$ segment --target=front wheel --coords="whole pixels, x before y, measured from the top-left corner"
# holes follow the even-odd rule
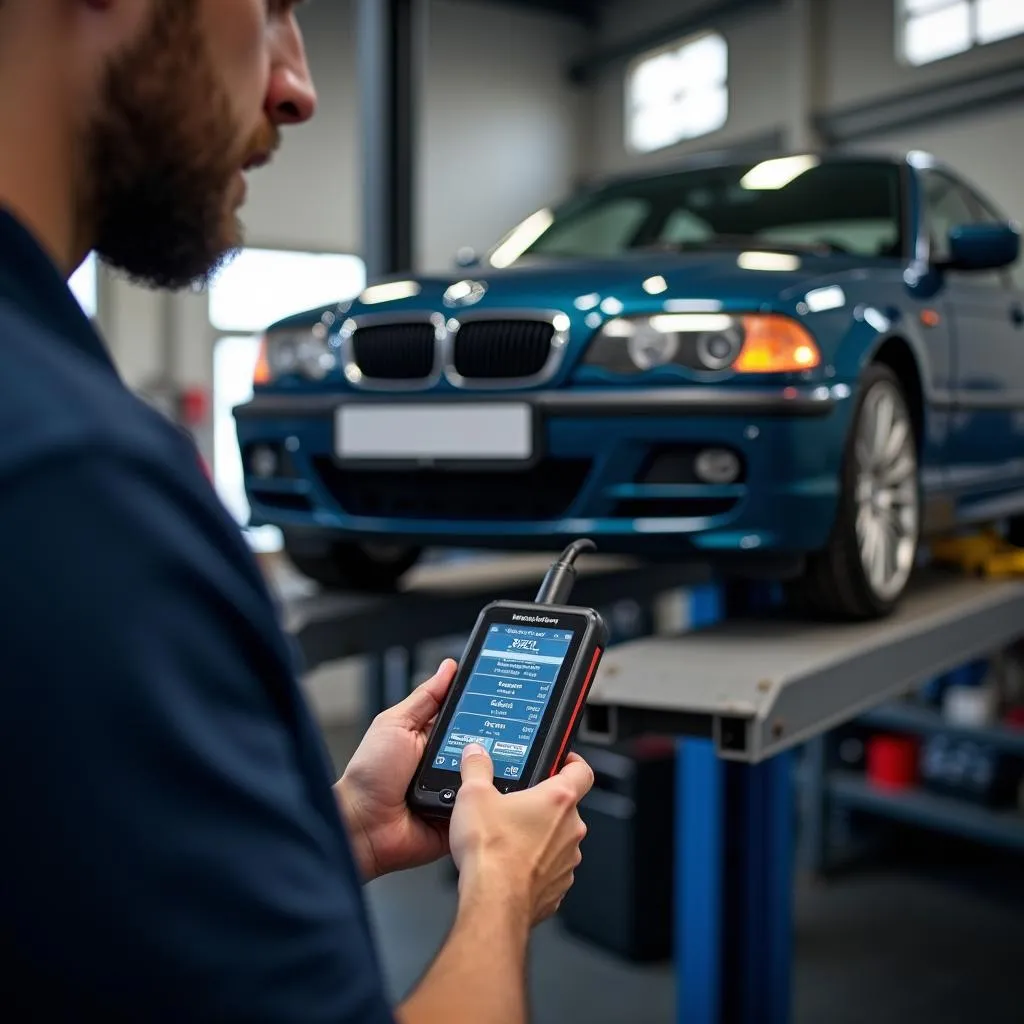
[[[873,365],[864,373],[860,396],[845,450],[838,513],[827,547],[811,556],[804,576],[797,585],[801,602],[809,611],[833,617],[863,620],[886,616],[896,607],[908,584],[916,561],[921,526],[921,507],[916,434],[905,394],[897,375],[885,365]]]
[[[285,533],[284,542],[285,552],[299,572],[330,590],[345,590],[367,593],[392,593],[402,578],[420,559],[423,549],[401,545],[379,545],[347,543]]]

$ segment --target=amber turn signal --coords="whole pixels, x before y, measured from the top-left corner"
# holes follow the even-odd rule
[[[744,344],[733,366],[734,371],[746,373],[776,373],[805,371],[818,367],[821,362],[821,354],[811,335],[798,322],[779,315],[754,315],[743,317],[745,337]]]
[[[253,380],[254,386],[266,385],[271,383],[272,375],[269,361],[267,340],[264,336],[260,342],[259,352],[253,375]]]

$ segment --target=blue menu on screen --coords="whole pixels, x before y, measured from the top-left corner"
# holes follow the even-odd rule
[[[481,650],[434,761],[434,768],[459,772],[463,747],[475,742],[488,750],[493,762],[495,776],[513,780],[520,778],[574,635],[572,631],[530,628],[498,624],[490,626]]]

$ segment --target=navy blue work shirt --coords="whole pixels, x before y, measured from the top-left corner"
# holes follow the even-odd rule
[[[352,854],[333,795],[329,761],[302,697],[273,602],[242,536],[210,486],[189,439],[124,387],[98,337],[59,273],[30,234],[11,216],[0,210],[0,934],[0,1014],[9,1019],[304,1024],[392,1024]]]

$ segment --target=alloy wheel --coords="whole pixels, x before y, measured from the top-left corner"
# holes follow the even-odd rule
[[[887,381],[879,381],[872,385],[863,402],[856,435],[856,530],[859,556],[866,579],[877,598],[888,600],[900,593],[906,585],[914,567],[920,522],[920,504],[915,433],[908,410],[900,391]]]

